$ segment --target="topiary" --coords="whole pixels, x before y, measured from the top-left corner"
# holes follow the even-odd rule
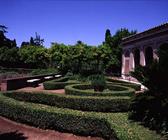
[[[93,85],[94,91],[98,91],[101,92],[105,89],[106,85],[106,80],[104,76],[105,75],[93,75],[90,77],[91,83],[92,87]]]

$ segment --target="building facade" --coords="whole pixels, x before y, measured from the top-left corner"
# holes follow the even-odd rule
[[[167,46],[168,48],[168,23],[166,23],[161,25],[150,29],[140,33],[124,38],[123,39],[121,44],[122,46],[122,77],[125,78],[128,76],[129,76],[130,71],[132,71],[139,65],[145,66],[149,64],[155,59],[159,59],[158,56],[158,50],[163,46]]]

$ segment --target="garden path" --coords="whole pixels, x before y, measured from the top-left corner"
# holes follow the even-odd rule
[[[22,124],[18,123],[15,122],[7,119],[3,117],[0,117],[0,140],[104,140],[101,138],[96,137],[92,137],[88,136],[88,137],[74,135],[69,133],[62,133],[57,131],[51,130],[44,130],[37,128]]]
[[[65,90],[64,89],[52,90],[44,90],[43,85],[44,84],[39,84],[39,86],[37,87],[27,87],[19,89],[17,90],[20,91],[29,91],[27,92],[32,91],[46,92],[60,94],[65,94]]]

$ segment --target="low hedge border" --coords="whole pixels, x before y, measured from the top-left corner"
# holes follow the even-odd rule
[[[133,96],[135,92],[136,91],[132,88],[124,86],[118,85],[114,85],[110,83],[111,84],[107,84],[107,88],[108,87],[112,89],[114,89],[114,91],[105,92],[95,92],[94,90],[92,91],[86,90],[92,88],[90,84],[79,84],[69,85],[65,87],[65,92],[67,95],[71,95],[86,96]],[[120,88],[120,91],[115,91],[117,89],[119,90]]]
[[[55,94],[49,93],[41,92],[23,92],[14,91],[12,92],[6,92],[5,95],[6,96],[13,98],[17,100],[30,102],[44,104],[61,108],[66,108],[78,110],[87,111],[106,112],[127,112],[130,104],[130,97],[126,96],[127,97],[98,97],[84,96],[80,96],[62,95]]]
[[[0,95],[0,115],[7,117],[16,121],[32,125],[38,127],[43,128],[47,128],[61,131],[66,132],[70,132],[75,134],[86,135],[96,136],[103,137],[107,139],[112,139],[116,140],[117,138],[114,132],[110,127],[110,125],[106,119],[100,116],[101,117],[99,117],[93,113],[84,113],[80,111],[76,111],[72,110],[64,109],[57,108],[44,105],[29,103],[14,100],[14,99],[6,97],[1,94]]]
[[[76,81],[68,81],[69,79],[69,77],[62,77],[54,80],[53,80],[45,82],[43,84],[45,90],[53,90],[58,89],[62,89],[67,85],[80,83]]]
[[[9,118],[13,120],[31,125],[42,128],[52,129],[64,132],[68,132],[76,134],[85,135],[90,135],[102,137],[106,139],[113,140],[117,139],[119,140],[141,140],[139,139],[148,140],[161,140],[162,138],[161,136],[137,123],[128,121],[128,113],[104,113],[86,112],[78,111],[67,109],[62,109],[45,105],[31,103],[27,103],[19,101],[12,99],[0,94],[0,115]],[[117,134],[117,138],[116,137]]]
[[[66,77],[62,77],[52,80],[49,81],[58,82],[65,82],[69,80],[69,77],[68,77],[64,76]]]
[[[69,81],[65,82],[61,82],[47,81],[49,82],[44,82],[43,85],[45,90],[53,90],[60,89],[64,89],[65,86],[73,84],[77,84],[80,82],[71,82]]]
[[[113,84],[127,86],[133,88],[137,91],[141,90],[141,85],[140,84],[136,84],[123,81],[110,78],[111,77],[106,77],[107,82],[109,83],[113,83]]]

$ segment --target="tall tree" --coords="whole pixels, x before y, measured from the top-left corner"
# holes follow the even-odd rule
[[[37,34],[37,32],[34,34],[36,35],[34,39],[34,42],[36,46],[43,46],[44,40],[45,39],[41,39],[40,35]]]
[[[105,44],[111,46],[112,44],[112,38],[111,33],[109,29],[107,29],[105,33]]]
[[[4,26],[5,25],[0,25],[0,32],[7,33],[7,31],[8,27]]]
[[[31,46],[35,45],[33,37],[31,37],[30,40],[30,45],[33,45]]]

